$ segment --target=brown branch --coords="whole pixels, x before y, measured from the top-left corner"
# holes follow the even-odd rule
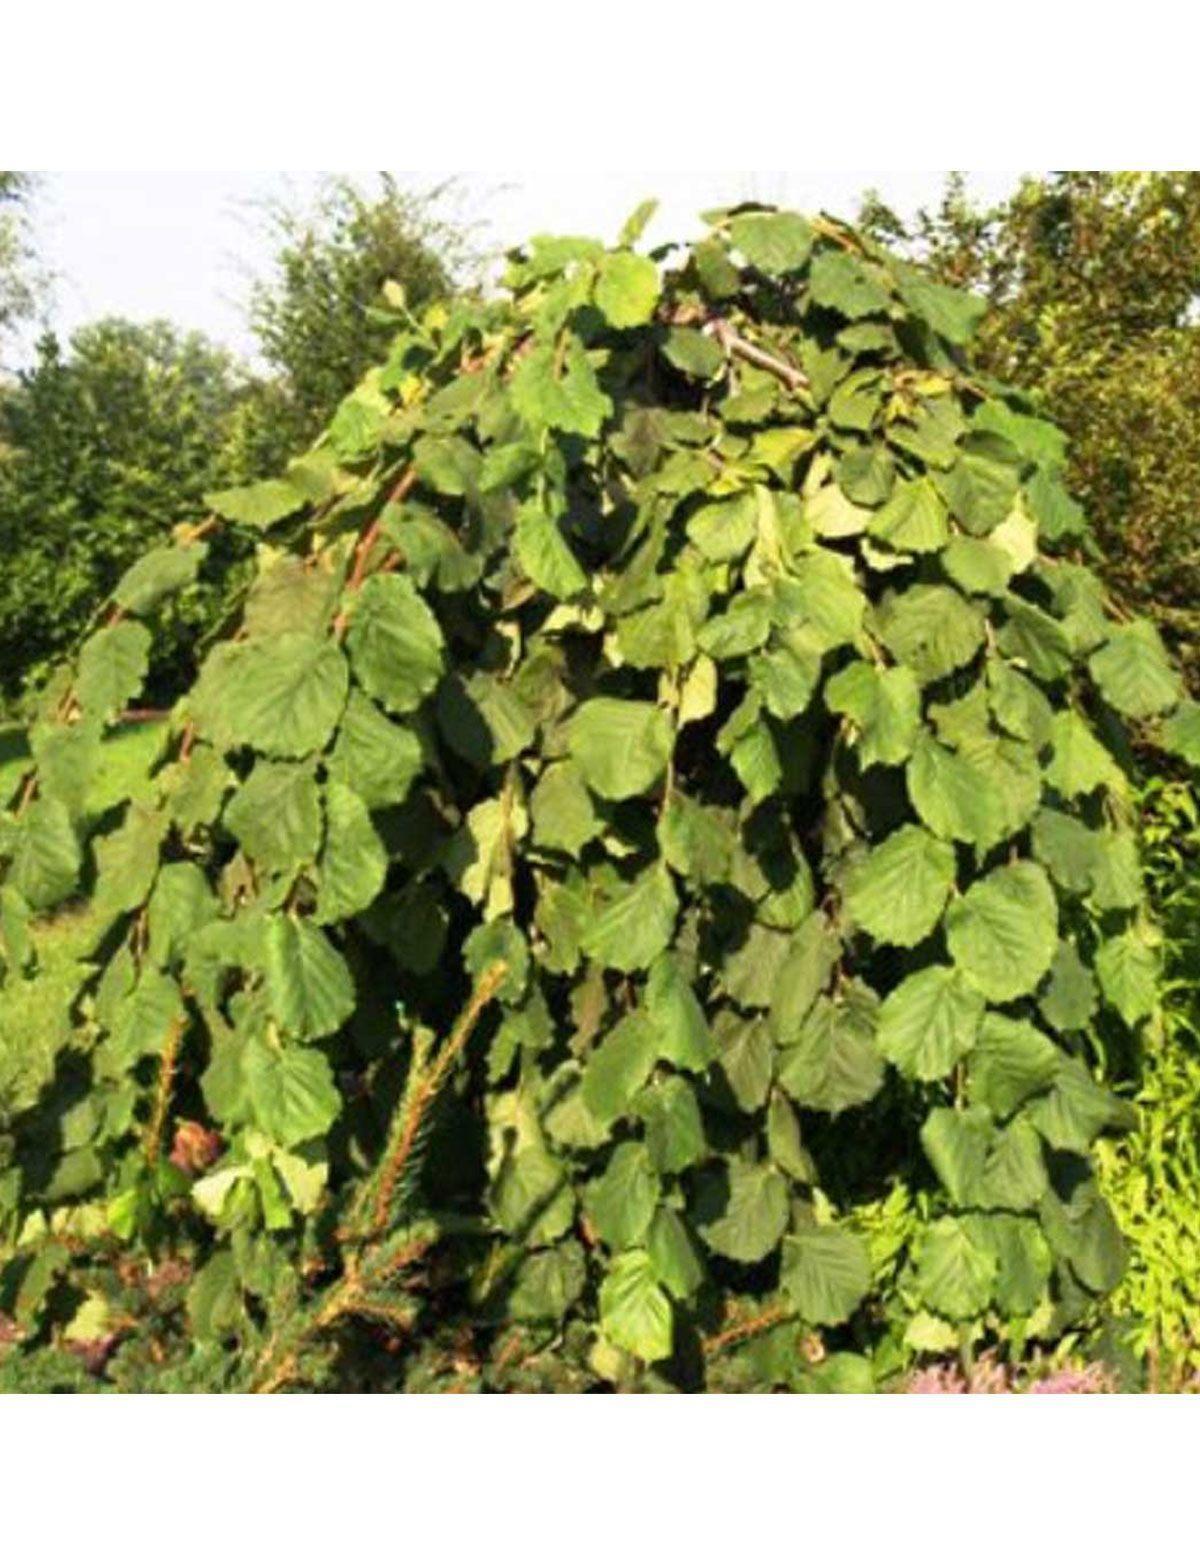
[[[726,320],[719,316],[713,316],[709,322],[709,327],[727,355],[739,358],[772,374],[783,382],[789,390],[795,391],[809,386],[810,380],[800,369],[740,336]]]
[[[351,573],[345,588],[347,594],[354,594],[361,588],[365,575],[370,553],[379,537],[381,526],[381,516],[377,516],[363,531],[356,546]],[[411,466],[402,474],[384,500],[384,506],[401,503],[416,483],[417,473]],[[347,613],[344,606],[335,617],[332,630],[335,640],[340,640],[345,632],[347,624]]]
[[[769,1329],[790,1318],[792,1313],[785,1306],[775,1306],[744,1322],[736,1324],[704,1341],[703,1350],[706,1355],[712,1355],[728,1347]]]

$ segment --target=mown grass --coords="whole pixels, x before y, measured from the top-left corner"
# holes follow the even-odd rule
[[[70,1036],[72,1001],[86,972],[97,928],[93,909],[79,900],[36,922],[32,929],[38,972],[37,982],[9,980],[0,986],[0,1120],[30,1105],[52,1074],[55,1054]],[[105,742],[86,797],[86,811],[96,817],[125,797],[147,789],[150,769],[163,741],[166,729],[159,723],[122,728]],[[19,728],[0,729],[0,799],[9,800],[18,787],[29,760],[29,749]]]

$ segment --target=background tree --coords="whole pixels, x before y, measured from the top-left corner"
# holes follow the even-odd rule
[[[44,293],[45,279],[38,269],[30,235],[28,205],[36,183],[28,173],[0,170],[0,342],[19,323],[32,315]]]
[[[399,284],[414,309],[449,293],[472,265],[467,233],[442,212],[443,189],[420,194],[402,189],[390,174],[382,174],[377,194],[365,194],[349,177],[330,178],[309,208],[278,200],[265,207],[265,216],[278,242],[272,277],[253,286],[249,314],[262,356],[272,372],[246,406],[240,432],[244,466],[263,471],[277,469],[283,459],[308,445],[328,420],[331,411],[370,365],[381,359],[396,328],[395,316],[381,307],[384,283]]]
[[[64,346],[52,332],[42,336],[33,365],[0,400],[0,551],[6,562],[0,581],[0,664],[8,697],[19,692],[23,674],[58,656],[75,640],[124,569],[148,547],[167,539],[173,526],[200,508],[204,492],[235,474],[225,453],[231,413],[247,392],[244,377],[231,356],[196,333],[183,334],[162,320],[145,325],[114,319],[83,327]],[[164,682],[212,608],[226,554],[214,553],[215,573],[175,609],[175,620],[165,635],[154,682]]]
[[[1105,577],[1119,599],[1154,616],[1188,669],[1193,685],[1200,681],[1200,336],[1195,308],[1200,291],[1200,173],[1072,172],[1025,180],[1011,200],[990,209],[972,203],[961,178],[951,179],[938,209],[922,212],[909,227],[869,196],[863,218],[876,234],[923,258],[946,280],[983,291],[993,306],[978,338],[978,360],[998,376],[1036,390],[1069,434],[1069,483],[1091,517]]]

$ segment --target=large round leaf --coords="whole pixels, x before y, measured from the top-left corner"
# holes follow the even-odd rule
[[[844,905],[853,921],[879,943],[910,947],[926,938],[940,920],[955,879],[955,857],[953,847],[914,825],[904,825],[850,869],[845,880]]]
[[[1033,991],[1051,966],[1057,943],[1057,907],[1053,891],[1041,866],[1025,861],[996,869],[951,905],[946,918],[947,943],[953,960],[969,981],[991,1002],[1007,1002]]]

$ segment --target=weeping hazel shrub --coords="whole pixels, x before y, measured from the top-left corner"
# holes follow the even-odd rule
[[[982,307],[831,220],[748,206],[714,214],[700,242],[638,254],[645,207],[611,250],[587,239],[539,238],[511,257],[501,296],[398,315],[392,353],[342,405],[323,439],[279,479],[211,496],[212,516],[141,560],[117,586],[106,619],[53,685],[29,737],[35,762],[1,821],[3,944],[12,979],[37,979],[27,920],[83,893],[101,928],[73,1039],[38,1107],[12,1124],[2,1207],[28,1258],[44,1234],[187,1258],[189,1332],[239,1382],[271,1388],[306,1378],[305,1353],[350,1328],[468,1328],[479,1358],[538,1353],[572,1383],[863,1386],[902,1355],[987,1337],[1054,1338],[1094,1308],[1122,1272],[1121,1239],[1091,1171],[1091,1143],[1129,1115],[1101,1078],[1126,1070],[1155,1007],[1157,957],[1132,828],[1126,729],[1200,758],[1200,722],[1151,627],[1114,612],[1089,568],[1086,518],[1062,484],[1063,436],[1018,394],[972,375],[966,351]],[[98,818],[84,815],[89,766],[143,680],[158,604],[193,581],[209,532],[222,524],[259,535],[259,571],[169,722],[150,788]]]

